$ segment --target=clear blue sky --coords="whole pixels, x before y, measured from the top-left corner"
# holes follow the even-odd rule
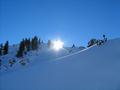
[[[88,40],[94,37],[97,38],[101,38],[103,34],[106,34],[108,38],[113,38],[120,37],[120,0],[0,0],[0,43],[4,42],[8,39],[11,44],[16,43],[18,43],[22,38],[27,37],[31,37],[35,35],[36,35],[45,41],[49,39],[61,38],[65,43],[65,45],[72,45],[73,42],[77,45],[86,45]]]

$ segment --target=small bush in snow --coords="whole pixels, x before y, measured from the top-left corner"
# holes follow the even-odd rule
[[[107,42],[107,40],[106,35],[103,35],[103,41],[106,42]]]
[[[88,43],[88,44],[87,48],[88,47],[92,46],[97,43],[97,39],[93,39],[95,38],[91,39]]]
[[[103,35],[103,39],[102,40],[92,39],[88,42],[88,47],[89,47],[96,44],[99,46],[105,43],[106,41],[107,43],[107,39],[105,35]]]
[[[97,45],[99,46],[105,43],[104,42],[103,40],[102,40],[97,40]]]
[[[75,48],[75,44],[74,45],[73,43],[72,48]]]
[[[11,68],[16,62],[16,60],[14,59],[10,59],[9,62]]]
[[[26,64],[25,60],[21,60],[19,63],[23,66],[27,65]]]

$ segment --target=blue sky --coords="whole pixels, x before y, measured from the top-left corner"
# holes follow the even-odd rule
[[[87,45],[88,40],[94,37],[95,38],[102,38],[103,33],[104,35],[105,33],[108,38],[115,38],[120,37],[120,0],[0,0],[0,43],[5,42],[7,39],[12,44],[18,43],[22,38],[27,37],[31,37],[35,35],[36,35],[45,41],[49,39],[53,39],[60,38],[65,42],[65,45],[72,45],[72,43],[74,43],[79,46],[82,45]]]

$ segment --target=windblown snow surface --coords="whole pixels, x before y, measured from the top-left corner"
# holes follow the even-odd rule
[[[77,51],[73,53],[58,57],[50,58],[45,58],[43,59],[48,59],[42,62],[41,63],[41,58],[43,58],[43,56],[38,55],[36,58],[31,57],[31,59],[35,59],[35,60],[37,63],[31,64],[27,66],[23,66],[18,69],[13,70],[8,72],[9,73],[4,72],[0,72],[0,90],[120,90],[120,39],[113,39],[115,40],[110,40],[106,43],[103,45],[99,46],[95,46],[85,49],[81,51]],[[48,57],[48,55],[44,56],[44,57]]]

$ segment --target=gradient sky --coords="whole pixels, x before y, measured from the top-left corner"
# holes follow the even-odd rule
[[[31,37],[35,35],[36,35],[45,41],[49,39],[53,39],[60,38],[65,42],[65,45],[72,45],[73,42],[77,45],[86,45],[89,39],[93,38],[102,38],[103,33],[104,35],[105,33],[108,38],[115,38],[120,37],[120,0],[0,0],[0,43],[4,43],[7,39],[12,44],[18,43],[22,38],[27,37]]]

